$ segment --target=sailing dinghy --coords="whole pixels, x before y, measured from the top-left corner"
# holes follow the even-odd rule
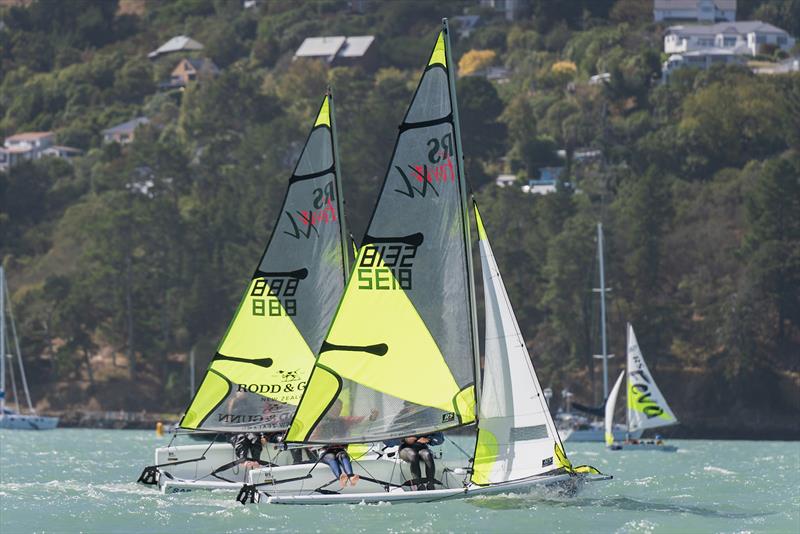
[[[327,464],[268,467],[251,471],[237,499],[242,503],[313,504],[376,502],[427,502],[495,493],[526,492],[537,486],[557,486],[573,492],[585,479],[610,479],[589,466],[573,467],[564,452],[498,270],[485,229],[475,205],[486,299],[485,374],[481,385],[469,213],[448,29],[446,19],[402,123],[387,174],[346,288],[289,429],[286,442],[305,444],[348,444],[359,484],[339,489]],[[374,446],[356,456],[354,449],[408,436],[421,436],[478,424],[472,452],[458,458],[437,458],[434,489],[414,491],[422,482],[411,477],[409,465],[398,458],[397,448]]]
[[[652,377],[644,360],[632,327],[629,323],[627,329],[627,371],[621,372],[609,396],[605,409],[605,434],[607,447],[612,450],[659,450],[665,452],[675,452],[678,447],[665,444],[660,438],[650,439],[627,438],[624,442],[615,441],[612,431],[615,405],[623,379],[627,374],[626,426],[629,432],[636,432],[678,424],[678,420],[673,413]]]
[[[288,428],[341,295],[348,275],[349,247],[345,226],[336,140],[333,97],[329,92],[324,99],[288,185],[277,223],[237,310],[201,383],[178,426],[183,431],[231,434],[244,433],[268,433],[277,437]],[[158,485],[163,492],[189,491],[195,489],[240,489],[247,470],[241,460],[237,461],[231,443],[213,441],[209,444],[159,447],[155,452],[155,464],[144,469],[138,482]],[[282,465],[313,458],[304,450],[296,460],[297,451],[288,451],[281,442],[266,444],[259,458],[248,459],[266,465]]]
[[[0,264],[0,429],[25,430],[48,430],[57,428],[59,417],[45,416],[37,414],[32,402],[29,390],[18,337],[11,304],[11,300],[3,266]],[[14,355],[16,355],[21,384],[27,403],[29,413],[21,413],[20,402],[14,370]],[[8,368],[16,409],[15,411],[7,407],[6,389],[7,369]],[[11,327],[10,332],[13,336],[14,343],[12,348],[7,323]]]

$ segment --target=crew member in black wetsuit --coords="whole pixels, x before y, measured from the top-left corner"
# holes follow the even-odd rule
[[[267,440],[266,435],[259,433],[240,433],[231,436],[230,441],[234,448],[235,456],[237,460],[245,460],[243,464],[245,468],[255,468],[260,466],[259,462],[263,446]]]
[[[399,457],[404,461],[410,464],[411,471],[415,481],[412,485],[412,489],[422,490],[423,489],[431,490],[435,489],[435,465],[433,454],[429,449],[429,445],[441,445],[444,441],[444,436],[440,431],[432,434],[424,436],[410,436],[397,440],[386,441],[386,445],[394,446],[399,444]],[[425,464],[426,478],[423,483],[421,472],[420,461]]]

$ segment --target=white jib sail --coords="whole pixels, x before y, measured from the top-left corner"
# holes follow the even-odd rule
[[[479,414],[478,433],[472,479],[474,483],[482,485],[520,479],[548,472],[559,466],[554,461],[554,447],[560,440],[513,311],[477,209],[475,211],[478,228],[486,313],[484,375]]]
[[[617,399],[622,382],[625,375],[624,369],[620,374],[613,387],[606,402],[605,409],[605,441],[607,446],[612,445],[614,441],[613,430],[613,425],[614,413]]]
[[[630,431],[654,428],[677,424],[677,420],[651,375],[644,360],[633,330],[632,326],[628,323],[627,371],[628,375],[627,394],[628,399],[627,403],[628,427]]]

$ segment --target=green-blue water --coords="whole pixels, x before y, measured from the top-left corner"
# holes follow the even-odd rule
[[[226,495],[198,492],[165,496],[134,483],[143,465],[152,461],[154,447],[167,442],[152,432],[66,429],[40,433],[0,431],[0,533],[32,532],[428,532],[775,532],[800,533],[800,442],[674,441],[680,448],[679,453],[643,452],[609,452],[599,444],[567,444],[567,450],[574,463],[590,463],[615,476],[615,480],[586,488],[578,497],[569,499],[538,495],[488,497],[432,504],[378,505],[344,505],[317,507],[287,507],[263,505],[242,506]]]

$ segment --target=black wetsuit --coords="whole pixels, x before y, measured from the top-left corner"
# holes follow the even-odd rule
[[[243,433],[241,434],[234,434],[230,440],[234,448],[235,456],[238,459],[247,459],[259,461],[263,447],[261,443],[261,438],[264,434],[256,433]]]

